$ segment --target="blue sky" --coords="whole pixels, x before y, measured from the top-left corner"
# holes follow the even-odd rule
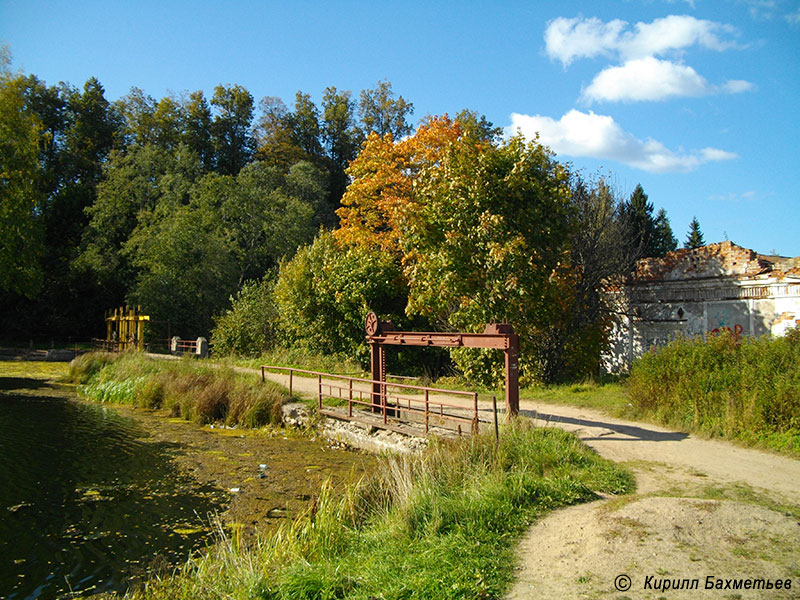
[[[625,196],[640,182],[653,203],[666,209],[676,235],[682,244],[692,217],[697,216],[707,242],[729,240],[764,253],[799,256],[800,162],[798,155],[800,132],[800,0],[664,0],[525,2],[415,2],[139,1],[135,2],[0,0],[0,40],[10,47],[15,67],[53,84],[63,80],[77,86],[93,75],[104,85],[108,99],[120,98],[134,85],[154,97],[202,89],[209,95],[217,84],[241,84],[256,97],[279,96],[291,105],[297,89],[309,94],[319,103],[326,86],[352,90],[354,95],[384,79],[391,82],[395,92],[415,104],[414,119],[470,108],[484,115],[497,126],[539,136],[564,161],[590,176],[601,173]]]

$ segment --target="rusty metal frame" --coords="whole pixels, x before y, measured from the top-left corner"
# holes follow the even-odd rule
[[[386,366],[385,345],[435,347],[455,347],[493,349],[503,350],[505,357],[505,398],[508,415],[515,416],[519,413],[519,370],[518,366],[519,344],[519,335],[514,333],[511,324],[488,324],[483,333],[404,332],[396,330],[390,321],[380,321],[375,312],[370,312],[365,319],[366,340],[370,346],[372,389],[372,403],[376,412],[386,411]]]

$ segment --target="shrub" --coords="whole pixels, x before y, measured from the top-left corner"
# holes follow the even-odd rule
[[[215,325],[211,335],[214,351],[218,355],[257,356],[273,347],[277,337],[278,312],[274,299],[274,282],[266,276],[262,281],[245,283],[233,300],[231,309],[222,315],[215,318]]]
[[[118,356],[114,354],[105,352],[93,352],[81,355],[70,362],[67,380],[72,383],[85,384],[94,376],[107,365],[117,360]]]

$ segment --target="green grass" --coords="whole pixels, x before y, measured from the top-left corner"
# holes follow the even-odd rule
[[[521,390],[520,395],[522,400],[540,401],[555,404],[561,404],[594,409],[613,416],[624,416],[629,413],[630,403],[624,383],[618,382],[603,383],[588,381],[587,382],[537,387],[533,386]]]
[[[71,382],[80,384],[79,393],[93,401],[127,404],[154,409],[167,409],[171,415],[202,424],[215,422],[252,427],[281,422],[281,405],[288,397],[288,392],[280,386],[271,382],[262,383],[258,377],[240,375],[229,367],[200,362],[189,358],[178,361],[157,360],[138,353],[113,354],[105,353],[92,353],[81,356],[71,363],[68,378]]]
[[[323,355],[311,353],[301,349],[276,348],[254,359],[236,357],[222,359],[232,361],[233,364],[250,368],[257,368],[263,365],[281,366],[342,375],[361,377],[367,375],[358,363],[336,355]]]
[[[514,545],[532,522],[554,508],[596,499],[595,492],[626,493],[634,486],[630,473],[595,455],[570,434],[551,428],[535,429],[522,422],[504,429],[499,446],[491,436],[450,443],[438,443],[421,455],[386,458],[374,476],[353,485],[336,500],[325,487],[310,513],[246,547],[236,539],[221,534],[220,542],[205,555],[192,560],[181,573],[169,579],[151,582],[134,596],[139,599],[242,598],[283,599],[361,599],[500,598],[513,579]]]
[[[649,352],[634,363],[628,383],[628,392],[635,415],[681,430],[700,433],[710,437],[721,437],[794,455],[800,455],[800,332],[794,331],[782,338],[738,338],[730,333],[703,338],[678,340],[656,352]]]

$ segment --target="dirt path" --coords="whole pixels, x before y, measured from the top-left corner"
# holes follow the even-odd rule
[[[637,479],[637,493],[572,507],[554,513],[534,525],[520,544],[516,581],[507,600],[552,598],[800,598],[800,461],[717,441],[711,441],[650,425],[611,418],[593,410],[527,401],[521,401],[521,414],[544,426],[557,426],[574,432],[600,455],[630,467]],[[294,377],[294,393],[316,395],[318,380]],[[286,386],[289,377],[268,373],[269,378]]]
[[[705,440],[655,426],[610,418],[588,409],[523,402],[521,413],[544,425],[570,429],[601,455],[630,467],[637,478],[637,493],[624,497],[576,506],[554,513],[533,526],[520,545],[517,581],[507,598],[511,600],[553,597],[570,598],[800,598],[800,461],[717,441]],[[749,590],[744,587],[757,578],[791,583],[791,589]],[[705,589],[706,583],[723,588]]]

